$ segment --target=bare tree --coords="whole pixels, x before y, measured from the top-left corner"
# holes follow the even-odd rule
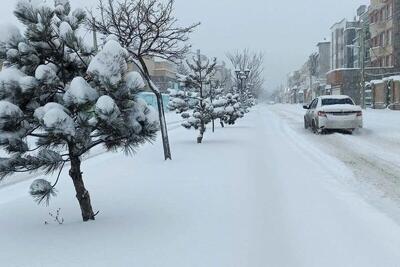
[[[249,87],[251,92],[255,97],[259,97],[265,80],[263,76],[264,68],[263,66],[264,62],[264,54],[262,53],[251,52],[249,49],[245,49],[242,51],[238,51],[231,53],[227,53],[227,57],[231,63],[234,68],[242,70],[249,69],[250,73],[248,80],[247,78],[247,83]],[[237,82],[234,84],[239,84],[235,76],[234,79]]]
[[[123,47],[125,47],[132,57],[133,61],[145,79],[150,89],[155,95],[157,100],[164,152],[165,159],[172,159],[171,154],[161,92],[153,82],[147,65],[145,59],[152,58],[159,58],[176,63],[183,59],[191,47],[187,43],[189,34],[200,24],[196,23],[186,27],[177,26],[177,20],[173,14],[174,8],[174,0],[109,0],[105,3],[103,0],[99,0],[98,8],[99,16],[95,19],[95,14],[91,13],[92,17],[89,21],[90,27],[101,34],[105,35],[115,35]]]

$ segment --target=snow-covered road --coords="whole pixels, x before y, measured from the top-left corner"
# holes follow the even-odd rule
[[[341,182],[352,184],[353,189],[358,191],[368,202],[386,212],[400,224],[400,113],[387,110],[368,110],[364,111],[364,129],[358,131],[351,135],[336,133],[320,136],[316,136],[309,131],[303,129],[304,124],[303,119],[304,111],[300,105],[276,105],[268,107],[272,112],[284,121],[301,137],[323,152],[336,158],[347,166],[354,174],[353,180],[346,176]]]
[[[389,204],[371,189],[376,184],[359,169],[362,159],[357,158],[350,164],[344,151],[371,160],[373,155],[362,154],[363,149],[376,144],[370,134],[376,133],[389,148],[397,137],[370,128],[352,136],[333,135],[315,136],[302,129],[299,106],[259,106],[236,126],[223,129],[218,128],[216,133],[207,132],[204,145],[195,145],[196,133],[176,128],[171,133],[174,161],[163,163],[159,144],[142,148],[134,159],[117,154],[105,154],[87,160],[83,166],[87,186],[91,193],[94,208],[101,211],[95,223],[82,223],[71,183],[65,170],[59,187],[60,193],[49,208],[37,207],[27,194],[29,182],[23,182],[0,189],[0,266],[115,266],[194,267],[337,266],[400,266],[400,226],[388,210]],[[44,220],[48,220],[47,211],[60,208],[66,223],[43,225]],[[377,151],[377,158],[391,166],[398,160],[372,146],[370,151]],[[394,182],[396,176],[383,177]],[[386,173],[376,170],[379,175]],[[390,193],[396,195],[397,189]]]

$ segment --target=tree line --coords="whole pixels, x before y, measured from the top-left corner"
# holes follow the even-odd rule
[[[26,0],[19,0],[13,13],[25,28],[22,33],[16,28],[9,28],[8,33],[0,43],[0,60],[4,63],[0,75],[0,148],[7,152],[8,157],[0,159],[0,182],[4,177],[17,173],[44,170],[45,174],[58,174],[54,184],[44,179],[37,179],[31,184],[30,193],[38,203],[48,203],[49,199],[57,193],[56,186],[63,168],[69,165],[69,171],[84,221],[94,220],[97,214],[92,207],[90,195],[85,186],[81,166],[82,157],[99,145],[112,152],[122,150],[127,154],[132,154],[139,146],[156,138],[158,131],[161,131],[165,159],[172,159],[161,92],[153,82],[145,58],[155,57],[177,63],[186,58],[191,47],[188,43],[189,36],[200,23],[182,27],[174,15],[174,1],[148,0],[99,0],[97,8],[93,10],[73,9],[68,0],[54,0],[54,5],[47,2],[37,3]],[[262,83],[260,73],[262,64],[253,64],[262,61],[262,56],[252,56],[248,50],[244,52],[231,54],[235,67],[254,68],[248,87],[239,93],[237,87],[227,88],[226,80],[214,78],[216,61],[199,56],[186,61],[189,74],[180,76],[183,89],[171,93],[170,108],[182,114],[185,119],[184,127],[199,129],[198,143],[202,141],[208,123],[232,124],[246,113],[254,103]],[[98,33],[102,42],[100,50],[95,46],[90,46],[80,34],[82,29],[89,29]],[[147,85],[157,98],[157,112],[137,96]],[[135,65],[135,71],[130,70],[129,65]]]

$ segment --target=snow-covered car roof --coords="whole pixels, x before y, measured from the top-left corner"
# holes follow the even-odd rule
[[[322,99],[345,99],[350,98],[349,96],[345,95],[328,95],[324,96],[320,96],[319,98]]]

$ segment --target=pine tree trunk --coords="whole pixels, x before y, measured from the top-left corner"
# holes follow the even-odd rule
[[[203,134],[200,130],[200,133],[198,137],[197,138],[197,143],[200,144],[202,143],[203,138]]]
[[[203,138],[205,131],[205,125],[203,121],[201,123],[200,129],[200,133],[197,139],[197,143],[200,144],[202,143]]]
[[[83,221],[95,220],[95,215],[92,208],[89,192],[86,189],[83,181],[81,169],[81,162],[79,158],[80,157],[71,157],[71,167],[69,173],[69,174],[73,181],[76,193],[77,198],[81,209]]]
[[[224,128],[225,126],[223,121],[221,119],[220,121],[221,127]]]

